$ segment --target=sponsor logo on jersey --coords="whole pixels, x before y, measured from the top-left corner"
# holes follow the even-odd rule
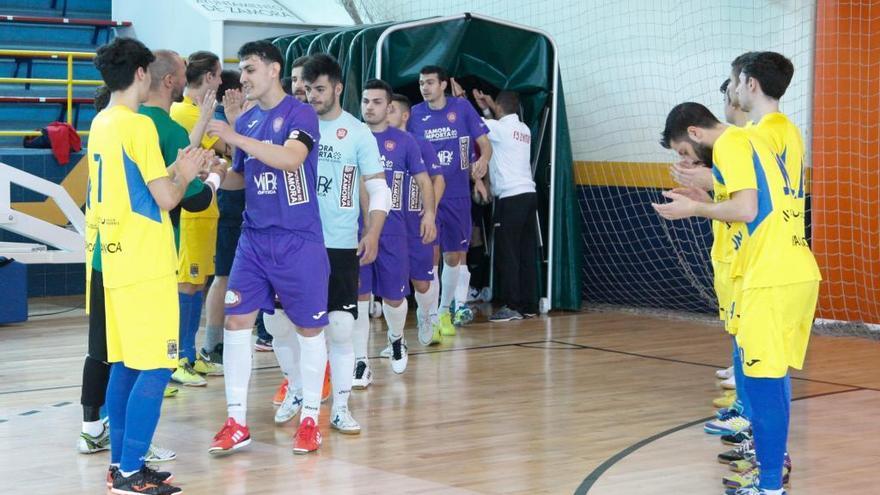
[[[318,196],[323,197],[329,194],[330,188],[332,186],[333,178],[322,175],[318,176],[317,187],[317,192]]]
[[[390,152],[393,151],[396,147],[396,143],[392,140],[387,140],[384,143],[384,149]]]
[[[421,199],[420,190],[417,182],[414,177],[410,177],[410,184],[408,196],[408,210],[415,212],[421,211],[422,207],[422,203]]]
[[[427,115],[421,118],[422,123],[428,121],[431,117],[431,115]]]
[[[318,153],[319,160],[330,161],[340,161],[342,157],[342,153],[338,151],[335,151],[332,145],[328,144],[319,143],[319,155]]]
[[[424,132],[424,139],[430,141],[434,141],[451,139],[455,139],[458,137],[457,130],[453,128],[447,127],[438,127],[440,128],[426,129]]]
[[[257,195],[277,194],[277,177],[275,173],[270,171],[266,171],[254,176],[253,177],[257,190]]]
[[[344,128],[338,128],[336,132],[337,139],[341,140],[345,138],[348,134],[348,130]]]
[[[391,209],[399,211],[402,207],[402,199],[404,176],[404,172],[400,171],[394,171],[391,186]]]
[[[274,132],[278,132],[280,131],[282,127],[284,122],[284,118],[280,116],[276,117],[273,121],[272,127]]]
[[[451,123],[452,123],[456,122],[457,118],[456,112],[452,111],[447,114],[447,120]]]
[[[464,136],[459,138],[460,165],[461,170],[468,170],[470,163],[470,136]]]
[[[326,312],[327,311],[321,311],[317,313],[311,316],[315,320],[319,320]]]
[[[289,206],[293,206],[308,203],[309,199],[309,195],[306,186],[305,167],[299,167],[296,171],[292,172],[288,171],[284,171],[285,187]]]
[[[114,254],[123,252],[122,246],[120,242],[113,242],[109,243],[101,243],[99,249],[102,254]],[[86,250],[90,252],[93,252],[95,248],[95,243],[87,243]]]
[[[454,154],[451,150],[441,150],[437,152],[438,159],[438,163],[439,161],[441,167],[450,166],[453,160]]]
[[[246,125],[247,129],[252,129],[259,121],[260,120],[256,119],[254,120],[253,120]]]
[[[356,185],[356,166],[352,165],[344,165],[341,176],[340,193],[340,208],[349,209],[354,208],[354,193]]]

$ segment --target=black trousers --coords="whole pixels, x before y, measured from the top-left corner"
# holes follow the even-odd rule
[[[109,380],[110,366],[107,362],[107,349],[105,303],[102,271],[93,270],[90,284],[88,353],[84,363],[81,396],[84,421],[96,421],[100,419],[99,410],[104,405],[106,391]]]
[[[521,313],[537,313],[538,299],[536,294],[537,260],[537,227],[536,219],[537,197],[536,193],[525,193],[519,195],[497,199],[495,206],[494,237],[495,266],[500,290],[496,291],[510,308]]]

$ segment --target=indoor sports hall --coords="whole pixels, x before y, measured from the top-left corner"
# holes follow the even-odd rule
[[[223,0],[0,0],[0,475],[3,493],[230,494],[327,493],[662,495],[880,494],[874,412],[880,409],[880,104],[880,0],[569,1]]]

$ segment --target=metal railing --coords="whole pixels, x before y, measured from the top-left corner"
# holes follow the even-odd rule
[[[59,60],[67,59],[67,79],[16,77],[0,77],[0,84],[20,84],[63,85],[67,86],[66,117],[67,123],[73,125],[73,86],[100,86],[104,82],[100,80],[89,80],[73,79],[73,59],[85,59],[90,60],[95,57],[95,53],[84,52],[26,50],[19,50],[5,49],[0,51],[0,57],[29,58],[45,58]],[[0,130],[0,136],[39,136],[41,131],[34,131]],[[76,131],[82,135],[87,135],[89,131]]]

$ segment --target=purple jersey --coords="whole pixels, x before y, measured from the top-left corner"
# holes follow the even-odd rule
[[[267,111],[255,106],[240,116],[235,124],[236,133],[267,143],[282,145],[289,139],[298,139],[302,133],[314,143],[302,166],[294,172],[283,171],[268,166],[256,158],[245,153],[240,149],[235,150],[232,169],[244,175],[246,207],[243,216],[243,227],[260,230],[276,230],[294,232],[311,241],[323,243],[322,230],[317,202],[315,198],[319,134],[317,115],[310,105],[302,103],[290,96],[286,96],[277,106]]]
[[[388,235],[405,236],[407,231],[404,215],[407,201],[406,177],[426,172],[419,146],[416,141],[409,133],[393,127],[388,127],[385,131],[373,134],[377,142],[388,185],[391,190],[391,207],[382,231],[383,236]]]
[[[421,213],[423,205],[422,198],[418,185],[413,176],[407,176],[408,188],[406,213],[405,213],[408,235],[417,237],[421,237],[420,233]],[[422,139],[416,139],[418,145],[421,151],[422,158],[427,172],[431,178],[442,173],[442,171],[432,144]]]
[[[446,183],[445,198],[470,198],[470,186],[469,169],[476,139],[488,133],[488,129],[468,100],[455,97],[446,97],[447,103],[443,109],[433,111],[425,101],[412,107],[408,128],[418,138],[431,142],[437,155]]]

